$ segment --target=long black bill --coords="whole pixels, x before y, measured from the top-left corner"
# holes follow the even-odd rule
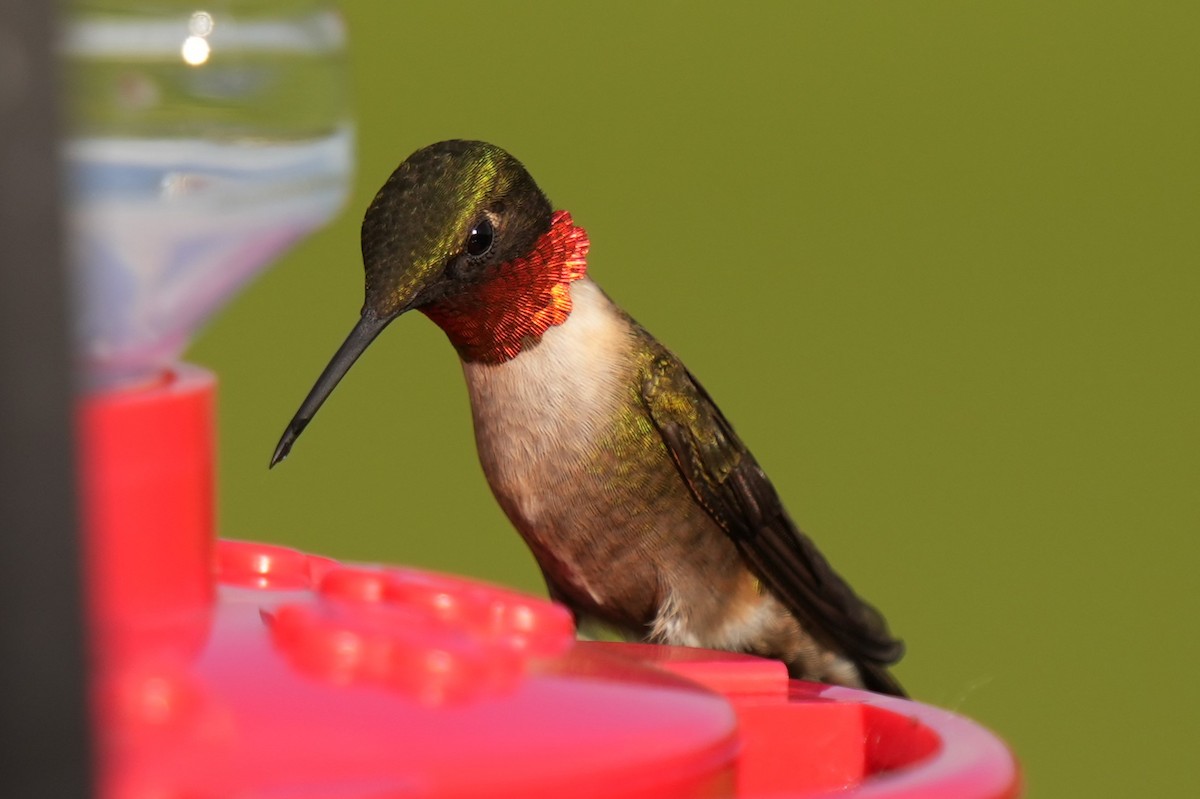
[[[286,458],[296,440],[342,378],[370,344],[394,317],[380,319],[369,313],[362,316],[324,370],[283,433],[270,462],[271,468]]]

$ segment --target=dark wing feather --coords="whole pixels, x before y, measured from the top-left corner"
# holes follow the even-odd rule
[[[885,667],[903,656],[903,643],[891,636],[880,613],[856,594],[790,519],[770,481],[705,390],[676,358],[664,350],[647,365],[642,384],[642,399],[669,452],[696,501],[726,531],[759,578],[817,639],[845,654],[857,664],[869,689],[904,695]]]

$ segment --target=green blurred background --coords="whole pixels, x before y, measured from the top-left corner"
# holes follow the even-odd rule
[[[278,434],[356,317],[363,289],[357,230],[363,209],[390,171],[415,148],[448,137],[486,138],[522,158],[557,207],[569,209],[592,236],[591,275],[698,373],[765,466],[796,518],[859,589],[883,608],[910,651],[897,673],[917,698],[974,716],[1008,739],[1025,766],[1031,796],[1187,795],[1196,788],[1189,755],[1200,740],[1195,680],[1198,530],[1197,230],[1200,207],[1200,11],[1196,5],[1100,2],[886,3],[388,3],[347,0],[360,167],[352,199],[335,223],[301,245],[230,305],[196,342],[188,357],[220,373],[220,533],[281,543],[348,559],[412,563],[541,591],[535,565],[493,502],[476,461],[466,396],[454,351],[420,314],[397,321],[350,374],[281,469],[265,469]]]

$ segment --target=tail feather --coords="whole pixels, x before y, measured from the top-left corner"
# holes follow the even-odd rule
[[[858,663],[858,668],[864,687],[868,690],[878,693],[904,698],[909,698],[904,689],[887,668],[881,665],[869,663],[868,664]]]

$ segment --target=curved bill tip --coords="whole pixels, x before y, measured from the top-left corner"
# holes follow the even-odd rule
[[[274,467],[288,456],[295,442],[334,388],[367,347],[394,317],[380,319],[369,313],[364,313],[326,367],[286,428],[275,449],[270,462],[270,467]]]
[[[269,468],[272,468],[287,457],[290,452],[293,445],[307,424],[307,420],[299,423],[290,423],[279,440],[270,461]]]

